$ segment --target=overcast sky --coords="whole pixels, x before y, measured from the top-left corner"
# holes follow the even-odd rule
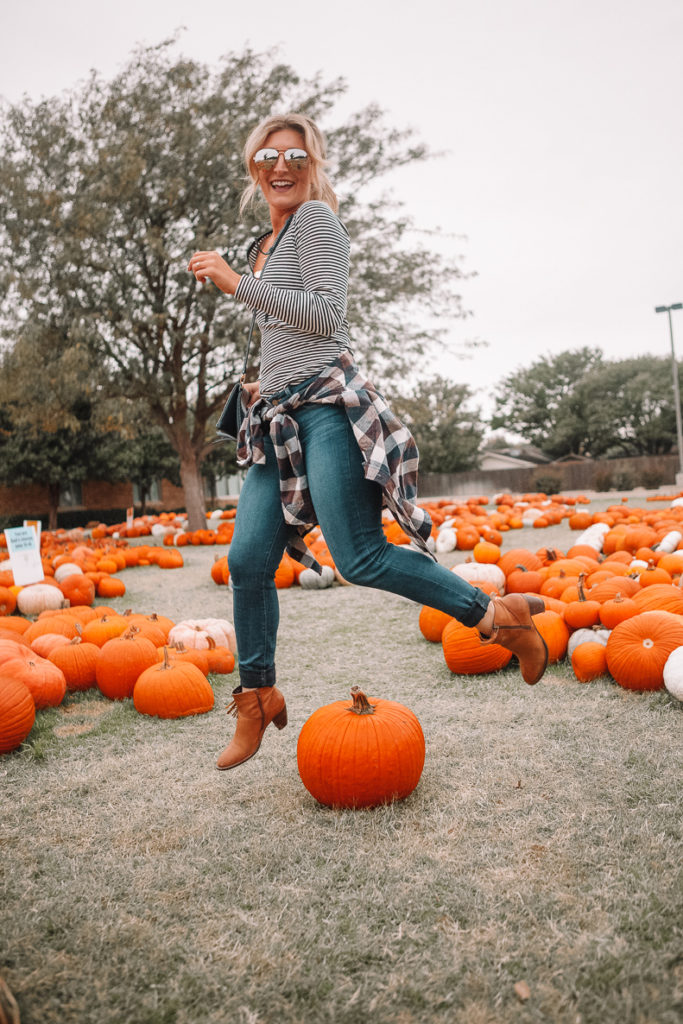
[[[173,0],[118,0],[110,6],[77,0],[36,0],[11,6],[3,0],[0,71],[0,95],[10,101],[58,94],[76,84],[93,68],[109,78],[123,65],[136,43],[156,44],[183,25],[178,51],[214,66],[226,52],[277,47],[281,58],[305,75],[343,76],[350,86],[340,113],[378,101],[395,125],[411,127],[433,150],[448,150],[447,156],[393,176],[393,189],[418,225],[466,237],[453,243],[477,276],[464,284],[465,305],[475,314],[468,320],[445,325],[449,340],[486,339],[489,347],[465,362],[444,356],[438,369],[472,387],[488,412],[487,392],[505,375],[539,357],[584,345],[600,348],[611,359],[646,353],[670,356],[667,317],[654,314],[654,306],[683,300],[683,0],[335,0],[262,0],[251,5],[210,0],[195,4]],[[676,349],[683,359],[683,311],[673,314]]]

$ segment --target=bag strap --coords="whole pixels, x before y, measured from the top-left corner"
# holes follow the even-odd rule
[[[248,363],[248,359],[251,342],[256,321],[256,312],[254,312],[250,326],[245,354],[243,369],[239,379],[240,384],[244,385]],[[268,252],[264,265],[261,271],[263,273],[270,257],[288,228],[292,220],[294,215],[290,214]]]
[[[242,372],[239,378],[239,382],[242,386],[245,382],[246,373],[248,365],[248,360],[251,342],[256,321],[256,313],[254,313],[252,319],[249,330],[243,366]]]

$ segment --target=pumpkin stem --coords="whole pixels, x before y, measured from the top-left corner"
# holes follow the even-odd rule
[[[354,703],[347,709],[356,714],[362,715],[375,714],[375,706],[371,705],[366,695],[358,685],[354,685],[350,692]]]
[[[586,574],[582,572],[579,575],[577,586],[578,593],[580,602],[586,602],[586,597],[584,583]]]

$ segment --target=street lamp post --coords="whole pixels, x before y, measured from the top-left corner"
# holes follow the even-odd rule
[[[677,362],[675,356],[671,311],[683,309],[683,303],[677,303],[667,306],[658,306],[654,308],[656,313],[666,312],[668,316],[672,363],[673,385],[677,432],[677,442],[680,472],[676,476],[676,485],[683,485],[683,432],[681,416],[679,382]]]

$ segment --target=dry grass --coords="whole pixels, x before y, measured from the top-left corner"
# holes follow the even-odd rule
[[[526,687],[512,668],[492,677],[452,677],[438,647],[421,640],[416,605],[371,591],[337,587],[328,591],[282,591],[282,628],[278,664],[291,718],[286,731],[268,730],[259,755],[234,773],[217,773],[212,763],[234,727],[223,711],[235,682],[231,676],[215,680],[216,710],[178,723],[145,718],[127,704],[111,704],[91,691],[42,716],[27,746],[0,761],[1,855],[0,971],[18,999],[23,1024],[268,1024],[272,1022],[414,1024],[460,1021],[472,1024],[515,1022],[678,1024],[683,1010],[683,888],[681,884],[681,706],[665,693],[629,694],[607,680],[582,687],[565,667],[553,668],[535,688]],[[345,695],[353,682],[410,706],[420,718],[427,740],[427,760],[420,786],[405,802],[371,811],[333,811],[319,807],[299,782],[295,740],[313,708]],[[180,616],[230,614],[230,593],[209,581],[210,549],[186,549],[186,570],[135,569],[124,575],[129,591],[121,606]],[[532,531],[514,534],[514,545],[540,543]]]

